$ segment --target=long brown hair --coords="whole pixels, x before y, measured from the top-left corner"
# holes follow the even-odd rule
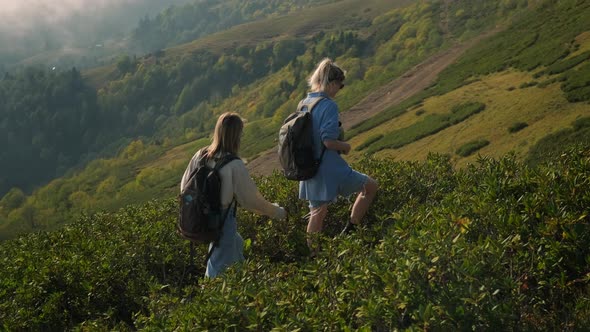
[[[238,113],[226,112],[219,117],[216,124],[211,144],[207,149],[206,157],[209,159],[214,158],[217,154],[225,152],[226,153],[231,153],[237,155],[240,146],[241,136],[244,124]]]

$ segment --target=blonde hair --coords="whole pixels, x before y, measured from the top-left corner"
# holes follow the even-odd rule
[[[308,78],[308,84],[312,92],[324,92],[328,84],[333,81],[338,81],[343,82],[345,79],[345,72],[336,64],[329,58],[324,58],[317,66],[313,74]]]
[[[240,145],[241,136],[244,124],[238,113],[226,112],[219,117],[216,124],[211,144],[207,149],[206,158],[210,159],[223,152],[230,153],[237,155]]]

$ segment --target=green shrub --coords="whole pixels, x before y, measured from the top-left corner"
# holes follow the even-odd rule
[[[130,206],[115,214],[100,213],[82,218],[58,231],[33,233],[1,243],[0,260],[4,263],[0,276],[0,320],[8,330],[63,330],[89,320],[99,320],[101,325],[113,327],[120,323],[131,326],[133,315],[145,308],[145,296],[152,285],[180,284],[188,261],[186,245],[178,239],[172,227],[174,223],[173,200],[159,203],[152,202],[141,206]]]
[[[579,131],[586,128],[590,127],[590,116],[586,116],[588,117],[583,117],[576,119],[573,123],[572,121],[572,126],[574,130],[575,131]]]
[[[539,83],[536,81],[532,81],[530,82],[526,82],[521,84],[519,87],[521,89],[527,88],[533,86],[535,86]]]
[[[408,126],[386,134],[377,142],[373,142],[368,149],[368,154],[386,148],[398,148],[418,140],[424,137],[435,134],[444,129],[450,126],[457,124],[471,116],[485,110],[486,105],[479,102],[467,102],[469,103],[457,104],[451,108],[451,113],[447,114],[429,114],[425,116],[420,120]]]
[[[528,125],[528,124],[524,122],[516,122],[509,127],[508,130],[509,133],[515,133],[529,126]]]
[[[577,70],[570,71],[564,74],[564,81],[561,86],[561,88],[565,93],[567,100],[571,102],[575,102],[590,101],[590,63],[586,63]]]
[[[590,132],[589,117],[583,117],[572,122],[572,127],[563,129],[553,133],[549,134],[542,138],[530,149],[526,159],[526,163],[532,166],[536,165],[546,160],[554,158],[562,154],[568,146],[575,144],[590,144]]]
[[[452,115],[449,119],[451,124],[456,124],[460,122],[473,115],[485,110],[486,106],[484,103],[476,102],[469,102],[463,104],[455,105],[451,110]]]
[[[474,153],[484,147],[488,145],[489,145],[490,142],[484,139],[479,139],[481,140],[477,140],[471,141],[463,145],[456,150],[456,154],[462,156],[462,157],[466,157]]]
[[[576,66],[577,65],[589,59],[590,59],[590,50],[571,58],[564,60],[559,61],[548,67],[547,72],[548,74],[553,75],[561,73]]]

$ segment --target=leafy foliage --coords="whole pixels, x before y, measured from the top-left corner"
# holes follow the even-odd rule
[[[432,155],[424,162],[394,162],[367,158],[356,166],[379,180],[381,190],[363,228],[351,236],[333,238],[342,226],[338,221],[348,213],[348,202],[341,201],[331,206],[320,255],[309,260],[305,246],[305,202],[297,200],[297,186],[277,174],[257,180],[263,194],[289,208],[289,221],[272,221],[240,210],[238,217],[240,232],[246,240],[247,262],[230,267],[222,278],[210,280],[188,277],[188,245],[174,234],[175,206],[173,199],[125,208],[116,213],[97,213],[55,232],[31,234],[0,243],[0,260],[4,267],[0,272],[0,319],[5,329],[107,329],[128,330],[210,329],[365,329],[374,330],[413,329],[456,330],[474,329],[527,330],[550,329],[581,329],[587,325],[590,310],[588,264],[590,232],[588,209],[590,205],[590,147],[577,147],[538,168],[530,168],[508,156],[499,160],[484,159],[464,170],[454,171],[448,157]],[[198,247],[197,257],[205,257],[204,247]],[[197,276],[204,274],[204,266],[198,263]]]

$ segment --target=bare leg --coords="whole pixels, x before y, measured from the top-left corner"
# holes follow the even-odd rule
[[[323,206],[310,209],[310,216],[307,228],[307,242],[309,247],[312,252],[312,255],[316,255],[319,250],[319,246],[317,242],[314,238],[322,231],[323,227],[323,222],[327,214],[327,210],[328,204],[321,205]]]
[[[369,177],[364,187],[363,191],[359,193],[354,204],[352,209],[350,222],[353,224],[359,224],[362,219],[366,213],[368,209],[376,195],[378,189],[378,185],[376,181]]]

